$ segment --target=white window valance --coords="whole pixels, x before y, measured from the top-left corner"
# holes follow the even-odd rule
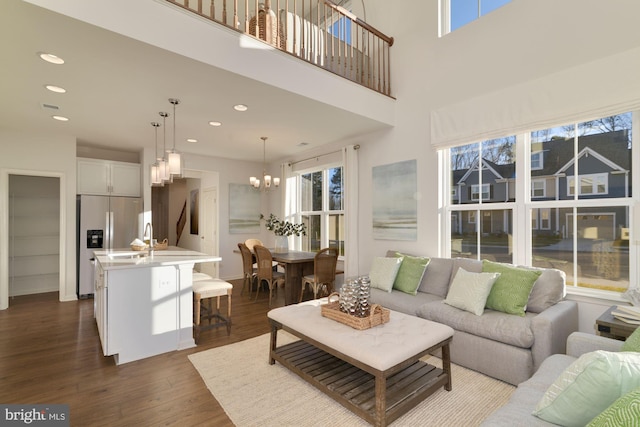
[[[638,73],[640,66],[640,48],[605,57],[599,60],[566,69],[543,77],[470,99],[464,102],[436,109],[431,112],[431,144],[436,150],[513,135],[519,133],[608,116],[640,108],[640,80]]]

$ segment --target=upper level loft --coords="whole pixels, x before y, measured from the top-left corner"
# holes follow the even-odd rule
[[[386,35],[366,23],[344,8],[328,0],[245,0],[164,0],[214,22],[263,41],[274,48],[287,53],[382,94],[391,96],[390,65],[390,49],[393,44],[393,38]]]

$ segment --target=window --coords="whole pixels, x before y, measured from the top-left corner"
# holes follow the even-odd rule
[[[450,159],[449,183],[452,194],[454,189],[461,188],[457,193],[457,198],[450,199],[450,250],[455,256],[469,258],[488,258],[507,262],[511,262],[512,205],[515,198],[515,164],[514,159],[515,137],[508,137],[453,148],[449,151]],[[470,204],[476,209],[468,209]]]
[[[307,235],[302,237],[302,250],[309,251],[317,251],[326,247],[338,247],[340,256],[344,256],[344,204],[343,197],[342,166],[337,166],[300,174],[297,178],[298,182],[300,206],[299,212],[302,222],[307,225]]]
[[[606,195],[608,192],[608,174],[593,174],[589,175],[579,175],[579,195]],[[571,176],[567,177],[568,195],[574,195],[575,189],[575,177]]]
[[[543,158],[543,152],[539,151],[540,152],[532,153],[531,156],[531,170],[539,170],[543,169],[544,165]]]
[[[479,200],[480,196],[480,192],[482,195],[482,200],[489,200],[490,198],[490,184],[484,184],[480,185],[472,185],[471,188],[471,200]]]
[[[444,249],[455,255],[478,259],[492,259],[547,268],[556,268],[565,272],[568,286],[622,292],[630,286],[631,279],[640,276],[640,268],[629,242],[636,238],[627,231],[639,229],[640,224],[634,224],[634,207],[639,203],[632,198],[632,180],[640,161],[632,161],[633,149],[632,112],[593,120],[538,130],[517,136],[517,142],[511,143],[509,138],[452,148],[442,153],[450,159],[442,163],[451,169],[442,174],[444,183],[450,187],[469,184],[471,200],[449,201],[443,219],[458,222],[443,225],[450,230],[450,241],[444,244]],[[530,213],[530,230],[514,229],[512,218],[514,212]],[[525,188],[523,182],[528,177],[530,198],[502,197],[510,192],[505,187]],[[491,180],[492,186],[490,200],[486,200],[483,187]],[[516,151],[522,156],[531,156],[530,165],[514,157]],[[457,219],[466,215],[471,220],[467,222]],[[524,150],[516,150],[516,144],[524,144]],[[463,203],[474,203],[474,211]],[[460,192],[459,197],[464,198],[466,192]]]
[[[537,180],[532,180],[531,185],[531,197],[534,198],[538,198],[545,197],[546,195],[546,180],[544,179],[535,179]]]
[[[469,23],[510,2],[512,0],[441,0],[441,5],[442,15],[441,20],[442,26],[441,35],[451,32]]]

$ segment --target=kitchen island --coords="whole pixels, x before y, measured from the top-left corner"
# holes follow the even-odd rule
[[[192,278],[193,268],[196,263],[221,261],[220,257],[175,247],[170,247],[165,250],[157,251],[103,250],[95,252],[95,316],[104,356],[113,356],[116,364],[126,363],[166,352],[194,347],[193,328],[193,315]]]

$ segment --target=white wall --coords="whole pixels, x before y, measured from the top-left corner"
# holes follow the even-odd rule
[[[0,129],[0,185],[0,309],[7,308],[8,267],[7,263],[8,255],[8,217],[7,213],[8,201],[8,176],[13,173],[44,176],[55,176],[60,178],[61,221],[60,276],[61,281],[59,299],[65,301],[76,299],[76,164],[76,139],[71,137],[52,137],[47,135]]]
[[[218,235],[219,245],[219,253],[223,260],[219,264],[219,276],[224,279],[242,278],[242,264],[240,254],[234,252],[237,248],[237,243],[242,242],[249,238],[258,238],[267,244],[273,244],[273,235],[262,226],[258,235],[250,234],[229,234],[229,183],[236,183],[248,184],[248,177],[262,171],[262,163],[246,162],[215,157],[199,156],[194,156],[187,154],[185,158],[185,168],[189,170],[189,176],[198,176],[191,171],[204,171],[215,172],[215,174],[201,174],[200,190],[214,187],[218,189],[218,217],[219,231]],[[268,194],[261,194],[261,212],[266,213],[279,211],[280,195],[281,189]],[[278,165],[268,165],[269,170],[278,170]]]

